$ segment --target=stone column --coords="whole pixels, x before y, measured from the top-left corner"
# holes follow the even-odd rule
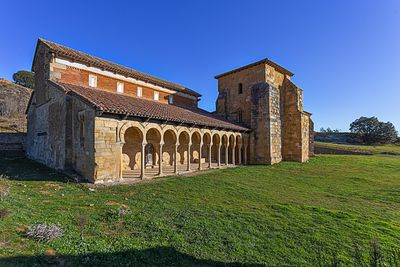
[[[142,180],[145,179],[145,148],[147,144],[147,142],[143,142],[142,144],[141,153],[141,172],[140,177]]]
[[[217,151],[217,163],[219,169],[221,166],[221,149],[222,145],[220,144],[218,144]]]
[[[178,170],[177,172],[177,158],[178,148],[179,144],[175,144],[174,157],[174,174],[177,174]]]
[[[203,144],[204,143],[200,142],[199,147],[199,163],[198,170],[202,170],[202,161],[201,163],[202,155],[202,150]]]
[[[122,155],[123,153],[123,148],[124,142],[117,142],[117,145],[119,145],[119,167],[118,172],[119,172],[118,176],[121,181],[123,178],[123,159]]]
[[[187,171],[190,171],[191,169],[190,165],[191,157],[191,145],[193,144],[189,143],[188,144],[187,162]]]
[[[211,151],[212,153],[212,144],[211,142],[208,146],[208,162],[209,160],[208,168],[211,168],[211,163],[212,155]]]
[[[229,162],[228,146],[228,143],[225,148],[225,165],[228,166]]]
[[[235,154],[236,150],[235,152],[236,144],[234,141],[232,148],[232,164],[235,165],[236,165],[235,158]]]
[[[239,144],[238,149],[238,164],[241,165],[242,163],[242,144]]]
[[[163,158],[163,147],[164,143],[160,143],[159,146],[159,170],[158,175],[161,176],[163,175],[163,164],[162,166]]]

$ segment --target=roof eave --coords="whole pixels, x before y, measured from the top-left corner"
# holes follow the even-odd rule
[[[232,70],[215,76],[214,78],[217,79],[243,70],[249,68],[256,66],[260,64],[269,64],[278,69],[282,72],[290,76],[291,77],[295,74],[293,73],[276,63],[272,61],[267,58],[264,58],[264,59],[254,62],[238,68],[236,68]]]

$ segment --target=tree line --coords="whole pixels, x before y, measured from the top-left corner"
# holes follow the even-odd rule
[[[366,117],[362,116],[354,121],[350,124],[350,132],[356,135],[361,139],[364,144],[385,144],[400,143],[400,138],[396,129],[394,125],[390,122],[385,122],[379,121],[378,117]],[[341,131],[337,129],[333,129],[329,128],[321,128],[320,131],[322,133],[338,133]]]

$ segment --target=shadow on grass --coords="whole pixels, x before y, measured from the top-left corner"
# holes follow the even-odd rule
[[[25,157],[0,157],[0,175],[10,180],[25,181],[52,181],[69,182],[73,182],[70,178],[64,174],[56,171],[41,164],[29,159]]]
[[[209,260],[202,260],[186,254],[181,253],[170,247],[158,247],[144,250],[131,250],[113,253],[96,253],[73,256],[75,255],[41,256],[24,256],[5,258],[0,258],[0,266],[217,266],[232,267],[236,266],[251,267],[266,266],[259,264],[250,264],[233,262],[231,263]]]

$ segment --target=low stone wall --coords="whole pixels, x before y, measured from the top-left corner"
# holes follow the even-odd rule
[[[327,133],[315,132],[314,136],[314,140],[320,142],[325,142],[343,144],[358,144],[362,143],[362,140],[358,134],[347,132],[331,133]]]
[[[5,156],[10,156],[23,155],[25,154],[26,134],[24,133],[0,133],[0,155]]]
[[[367,151],[354,150],[346,149],[338,149],[332,148],[322,147],[318,145],[315,145],[314,149],[314,153],[317,154],[328,154],[347,155],[372,155],[372,153]]]

